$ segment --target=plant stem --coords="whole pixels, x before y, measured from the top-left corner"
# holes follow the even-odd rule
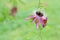
[[[39,31],[39,36],[40,40],[42,40],[42,27],[40,25],[39,28],[40,26]]]
[[[41,31],[40,29],[40,40],[42,40],[42,36]]]
[[[40,8],[40,0],[39,0],[38,4],[38,8]]]

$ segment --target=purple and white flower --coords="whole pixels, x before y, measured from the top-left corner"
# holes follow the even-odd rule
[[[47,22],[47,17],[45,16],[45,12],[44,12],[41,10],[38,10],[34,11],[34,14],[26,18],[26,20],[33,19],[32,22],[33,24],[35,21],[36,25],[37,30],[39,26],[42,25],[42,27],[45,27]]]

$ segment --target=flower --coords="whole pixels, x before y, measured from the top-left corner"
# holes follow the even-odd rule
[[[16,16],[15,15],[17,11],[17,7],[14,6],[11,10],[11,12],[10,12],[12,16]]]
[[[34,14],[26,18],[26,20],[33,19],[32,22],[33,24],[35,21],[36,25],[37,30],[39,26],[42,25],[42,27],[45,27],[47,22],[47,18],[44,14],[44,12],[40,10],[41,11],[38,10],[33,12],[35,13]]]

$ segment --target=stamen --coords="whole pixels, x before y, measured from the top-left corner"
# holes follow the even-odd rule
[[[41,17],[44,15],[40,12],[36,12],[37,15]]]

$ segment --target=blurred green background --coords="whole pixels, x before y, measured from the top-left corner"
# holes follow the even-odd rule
[[[48,19],[48,21],[46,27],[41,30],[41,31],[40,33],[40,28],[38,29],[36,29],[36,25],[31,23],[31,22],[25,20],[25,18],[31,14],[31,11],[32,13],[34,9],[35,10],[38,6],[38,4],[39,0],[0,0],[0,40],[60,40],[60,0],[40,0],[41,3],[47,2],[45,3],[49,4],[45,7],[41,7],[41,8],[45,8],[45,11],[47,15]],[[10,10],[13,6],[17,6],[17,10],[18,9],[15,17],[14,17],[9,14]]]

